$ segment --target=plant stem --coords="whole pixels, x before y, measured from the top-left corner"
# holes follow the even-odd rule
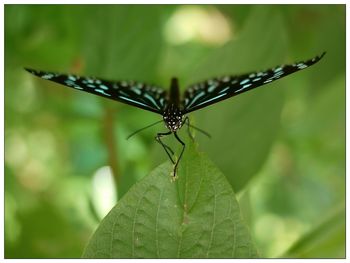
[[[112,173],[114,180],[116,189],[117,189],[117,185],[120,180],[117,151],[117,144],[114,135],[114,126],[113,124],[115,120],[116,111],[109,107],[107,107],[105,111],[103,130],[104,136],[105,141],[108,153],[108,162],[111,168]]]

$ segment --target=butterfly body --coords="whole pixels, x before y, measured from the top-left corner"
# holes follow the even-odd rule
[[[177,131],[186,123],[188,127],[192,127],[204,133],[203,131],[191,125],[187,116],[187,114],[255,88],[265,85],[308,67],[318,62],[325,55],[325,51],[324,53],[309,60],[292,64],[278,66],[267,70],[238,75],[226,76],[218,78],[214,78],[189,86],[181,97],[177,78],[172,78],[169,91],[163,89],[153,85],[149,85],[133,81],[108,81],[100,79],[71,75],[59,74],[50,72],[25,69],[29,72],[41,78],[48,80],[76,89],[121,102],[136,107],[162,115],[166,127],[169,132],[157,133],[155,138],[163,147],[174,166],[173,174],[175,175],[177,167],[185,148],[185,143],[177,136]],[[162,142],[161,137],[173,134],[176,139],[183,147],[178,159],[176,161],[171,157],[175,154],[167,145]]]
[[[181,128],[183,124],[183,117],[184,117],[181,104],[180,101],[180,93],[179,88],[178,81],[176,78],[172,78],[171,81],[169,92],[168,100],[168,104],[165,109],[163,113],[163,119],[165,123],[165,125],[171,132],[175,132]]]

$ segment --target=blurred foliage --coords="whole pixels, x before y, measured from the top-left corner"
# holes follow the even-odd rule
[[[272,84],[195,113],[191,117],[196,124],[211,133],[211,141],[198,135],[199,148],[206,153],[223,172],[239,196],[239,203],[261,257],[345,257],[344,205],[345,193],[345,5],[220,5],[216,6],[134,5],[5,5],[5,258],[58,258],[79,257],[97,225],[115,203],[114,199],[104,197],[107,192],[116,193],[119,200],[137,181],[168,158],[154,140],[155,132],[165,128],[161,125],[151,128],[126,141],[127,134],[158,120],[160,116],[34,78],[23,70],[23,66],[47,70],[97,76],[109,79],[135,79],[168,87],[171,76],[178,76],[182,89],[194,81],[228,73],[236,74],[268,68],[279,64],[307,59],[327,50],[325,58],[314,67]],[[96,182],[109,179],[114,178],[114,183],[98,189]],[[186,19],[173,19],[180,15],[187,14]],[[227,27],[229,38],[222,30]]]

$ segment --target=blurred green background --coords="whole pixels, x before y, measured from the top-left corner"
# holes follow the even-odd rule
[[[5,5],[5,258],[80,258],[84,247],[100,221],[134,183],[168,158],[154,139],[156,131],[166,131],[162,124],[149,129],[126,141],[130,133],[160,119],[157,115],[38,79],[23,70],[24,66],[44,70],[96,76],[114,80],[133,79],[168,87],[170,78],[177,75],[183,90],[190,83],[218,75],[244,73],[311,58],[327,50],[326,56],[315,66],[260,89],[239,96],[195,113],[191,115],[192,121],[213,135],[211,141],[199,134],[197,138],[200,146],[224,173],[238,195],[242,212],[262,257],[345,257],[345,5],[236,5],[200,6],[156,5],[149,6],[91,5]]]

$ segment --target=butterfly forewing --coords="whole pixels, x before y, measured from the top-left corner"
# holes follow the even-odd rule
[[[76,76],[77,75],[67,75],[41,71],[26,69],[29,72],[41,78],[55,82],[75,89],[87,92],[100,96],[121,102],[140,108],[160,114],[162,114],[167,102],[166,95],[166,91],[158,87],[130,81],[117,81],[113,82],[100,79]]]
[[[264,71],[251,73],[235,76],[227,76],[220,78],[215,78],[190,86],[185,92],[182,103],[185,113],[191,112],[198,109],[208,106],[212,104],[239,94],[258,87],[269,83],[284,77],[295,72],[306,68],[316,63],[323,57],[325,53],[321,55],[304,62],[300,62],[288,65],[283,65]]]

